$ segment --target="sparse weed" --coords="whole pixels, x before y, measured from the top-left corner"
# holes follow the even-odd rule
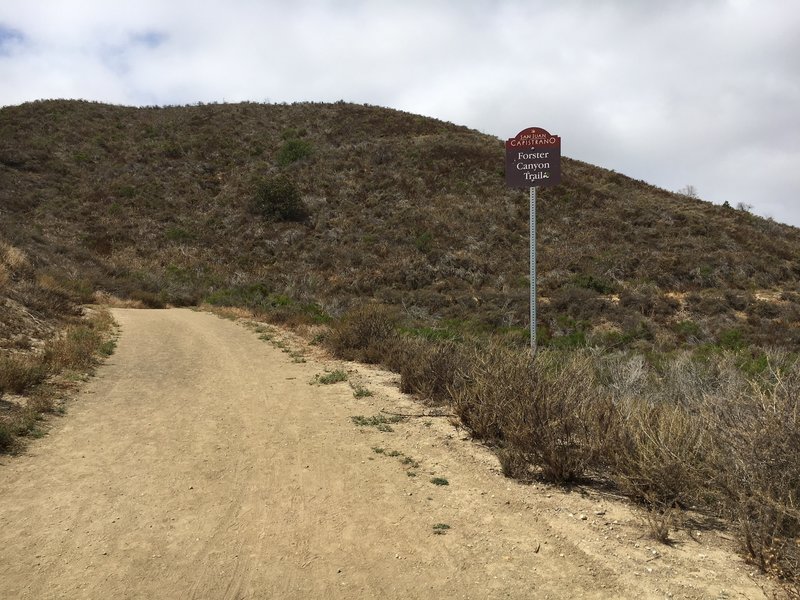
[[[328,385],[337,383],[347,381],[348,377],[347,373],[342,370],[334,370],[334,371],[327,373],[324,375],[316,375],[312,383],[317,384]]]
[[[366,388],[360,385],[355,385],[353,388],[353,393],[354,397],[359,398],[369,397],[373,396],[373,392]]]
[[[403,417],[394,415],[388,416],[379,414],[369,417],[359,415],[351,417],[351,420],[355,425],[363,427],[376,427],[379,431],[388,432],[394,431],[393,430],[390,425],[397,423],[403,420]]]

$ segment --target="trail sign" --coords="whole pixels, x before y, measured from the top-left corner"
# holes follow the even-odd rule
[[[537,328],[536,221],[536,188],[553,186],[560,183],[560,171],[561,141],[559,136],[552,135],[544,129],[536,127],[528,127],[506,142],[506,182],[509,187],[529,188],[530,216],[530,333],[531,354],[535,356],[537,347]]]
[[[559,136],[552,135],[542,128],[531,127],[521,131],[513,138],[506,140],[506,182],[508,186],[522,188],[555,186],[560,183],[560,172],[561,140]]]

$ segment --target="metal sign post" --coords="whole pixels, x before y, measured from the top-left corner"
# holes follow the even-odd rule
[[[529,188],[530,208],[530,340],[532,356],[536,354],[537,346],[537,283],[536,260],[536,199],[537,187],[548,187],[560,184],[560,171],[561,141],[559,136],[552,135],[542,128],[532,127],[519,132],[517,136],[506,141],[506,182],[509,187]]]
[[[537,280],[536,257],[536,187],[530,187],[529,191],[530,213],[530,221],[529,225],[530,235],[530,337],[531,354],[535,356],[537,348],[537,333],[536,329],[537,319]]]

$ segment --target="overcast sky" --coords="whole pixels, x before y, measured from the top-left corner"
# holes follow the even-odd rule
[[[0,106],[47,98],[80,98],[129,105],[179,104],[246,100],[276,102],[343,100],[392,107],[465,125],[504,139],[531,125],[562,136],[562,153],[675,191],[692,184],[701,198],[717,203],[751,204],[754,212],[800,227],[800,0],[215,0],[0,0]]]

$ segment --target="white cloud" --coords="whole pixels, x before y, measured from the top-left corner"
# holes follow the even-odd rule
[[[52,97],[77,97],[129,104],[177,104],[201,101],[241,101],[350,100],[394,107],[442,118],[506,138],[525,127],[538,124],[562,136],[565,154],[673,189],[692,183],[706,200],[753,203],[756,211],[799,226],[800,97],[800,6],[792,0],[684,0],[662,3],[616,0],[487,0],[393,1],[339,0],[207,1],[3,0],[0,9],[0,105]]]

